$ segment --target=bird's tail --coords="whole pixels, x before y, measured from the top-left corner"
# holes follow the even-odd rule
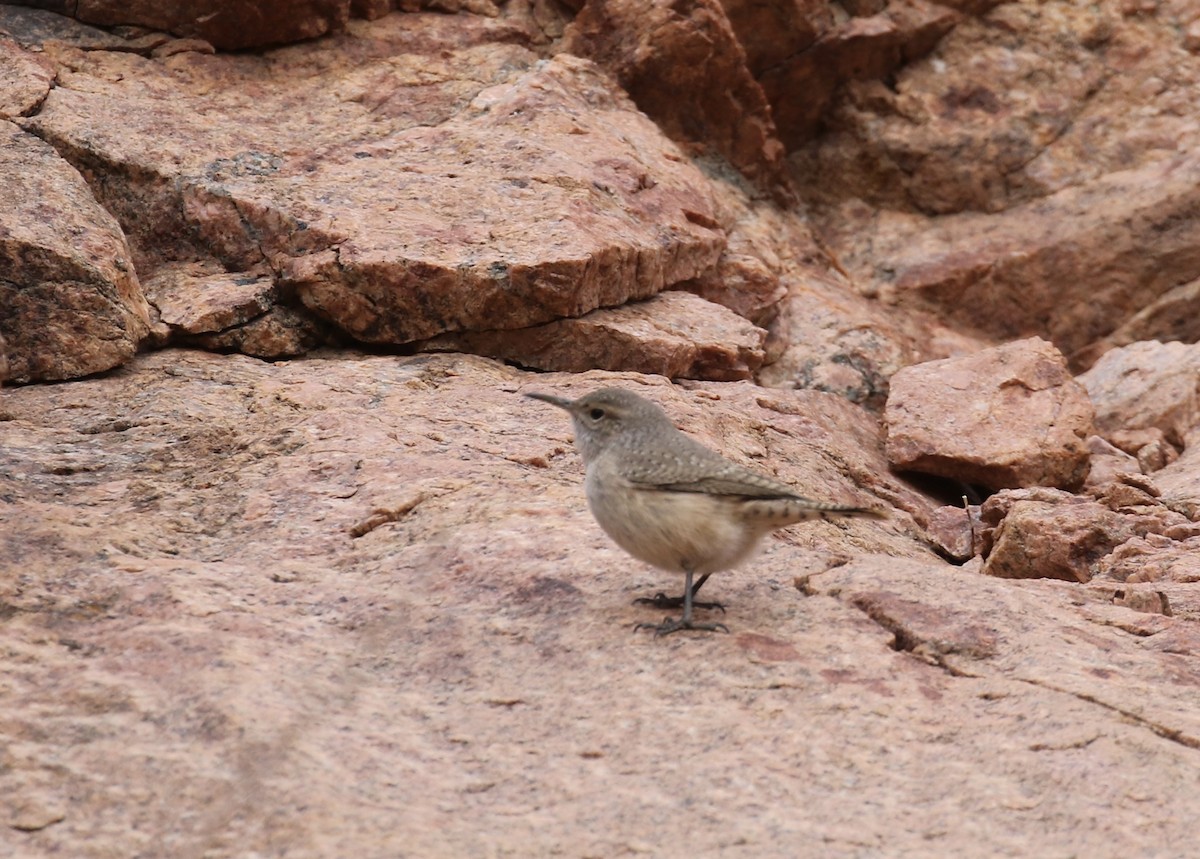
[[[883,507],[846,505],[813,500],[797,496],[793,498],[764,500],[751,500],[746,502],[746,510],[752,517],[760,517],[771,522],[774,527],[815,519],[831,520],[837,518],[888,518],[888,513]]]

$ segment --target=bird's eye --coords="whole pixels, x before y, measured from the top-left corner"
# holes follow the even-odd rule
[[[598,421],[605,416],[605,411],[601,408],[596,407],[589,410],[589,415],[593,421]]]

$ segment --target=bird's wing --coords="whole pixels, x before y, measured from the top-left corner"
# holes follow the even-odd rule
[[[676,452],[678,463],[665,463],[661,460],[642,463],[637,462],[629,463],[627,475],[633,484],[662,491],[674,491],[757,498],[797,498],[797,494],[792,487],[741,466],[698,444],[683,444]]]
[[[789,487],[772,479],[747,470],[735,473],[710,475],[687,481],[661,484],[656,487],[660,490],[758,498],[798,498],[797,493]]]

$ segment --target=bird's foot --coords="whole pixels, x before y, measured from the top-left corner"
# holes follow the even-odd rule
[[[665,593],[659,592],[653,597],[645,597],[633,599],[633,604],[647,604],[662,609],[681,608],[685,603],[685,596],[668,597]],[[710,609],[719,609],[722,613],[726,612],[725,606],[718,602],[705,602],[693,601],[693,608]]]
[[[680,618],[666,617],[659,625],[643,622],[635,625],[634,632],[643,629],[651,629],[655,631],[655,638],[683,630],[691,630],[729,633],[728,627],[720,623],[702,624]]]

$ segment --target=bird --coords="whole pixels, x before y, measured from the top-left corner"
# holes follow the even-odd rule
[[[634,629],[654,628],[656,637],[686,630],[729,632],[725,624],[696,622],[692,612],[697,608],[725,610],[720,603],[698,603],[694,597],[711,575],[734,567],[751,557],[763,536],[781,527],[816,518],[887,516],[880,508],[829,503],[804,497],[786,484],[735,463],[679,430],[664,410],[655,403],[627,389],[607,386],[572,400],[544,393],[530,392],[526,396],[564,409],[572,418],[576,446],[586,466],[585,493],[592,514],[605,533],[630,555],[655,567],[685,575],[683,594],[675,598],[661,593],[634,601],[662,608],[683,608],[681,617],[667,617],[659,624],[638,623]]]

